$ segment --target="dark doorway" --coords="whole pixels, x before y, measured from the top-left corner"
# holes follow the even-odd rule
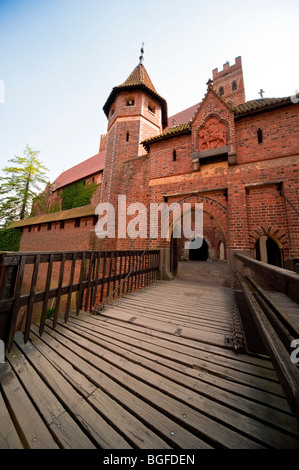
[[[273,239],[268,237],[268,238],[266,242],[267,249],[268,263],[276,266],[281,267],[281,253],[279,248],[277,244]]]
[[[281,251],[277,243],[271,238],[265,235],[259,238],[256,243],[255,246],[256,259],[267,263],[275,266],[282,267]]]
[[[209,248],[207,243],[204,239],[202,245],[200,248],[194,249],[189,249],[189,259],[192,261],[207,261],[209,254],[208,252]]]

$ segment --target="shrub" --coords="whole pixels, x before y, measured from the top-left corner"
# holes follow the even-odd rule
[[[17,251],[19,250],[20,242],[22,235],[22,230],[19,228],[5,228],[0,230],[0,251]]]

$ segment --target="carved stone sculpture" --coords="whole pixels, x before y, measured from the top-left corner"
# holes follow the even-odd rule
[[[223,146],[227,145],[227,131],[225,123],[219,121],[218,118],[213,116],[213,117],[209,118],[206,123],[204,127],[200,129],[199,134],[199,149],[200,151],[212,149]]]

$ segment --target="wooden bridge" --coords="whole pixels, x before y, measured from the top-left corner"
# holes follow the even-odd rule
[[[243,330],[247,320],[238,313],[237,318],[232,315],[234,299],[228,282],[219,273],[225,264],[199,263],[197,275],[193,264],[183,263],[175,281],[160,281],[157,275],[157,253],[150,254],[145,264],[136,252],[134,263],[116,262],[117,255],[94,258],[109,267],[107,271],[95,262],[92,272],[87,270],[85,277],[66,286],[61,282],[42,293],[30,288],[28,294],[21,294],[17,304],[26,305],[32,319],[35,301],[47,302],[60,291],[64,293],[67,307],[70,292],[81,293],[80,305],[85,302],[84,289],[112,283],[110,300],[97,314],[70,308],[66,316],[53,314],[51,319],[41,318],[38,326],[23,320],[25,333],[16,333],[6,353],[6,360],[0,367],[0,448],[143,449],[212,449],[299,448],[298,407],[298,367],[290,361],[289,339],[299,337],[299,317],[298,304],[277,288],[259,291],[241,275],[236,289],[237,307],[253,318],[257,311],[261,320],[254,323],[263,342],[256,341],[256,331]],[[263,294],[271,298],[278,311],[274,320],[264,320],[258,296]],[[299,279],[291,273],[283,282],[283,288],[293,295],[293,283]],[[2,296],[0,308],[14,310],[14,303]],[[235,337],[241,347],[236,353],[230,345]],[[131,288],[120,289],[133,275]],[[70,258],[70,268],[76,256],[66,255],[59,260]],[[19,273],[13,281],[18,285]],[[194,273],[190,277],[190,265]],[[283,269],[275,278],[283,275]],[[11,336],[6,330],[6,339]]]

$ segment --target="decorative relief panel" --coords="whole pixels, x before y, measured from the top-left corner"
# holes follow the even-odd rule
[[[213,116],[208,119],[203,127],[199,131],[198,137],[199,151],[201,151],[213,149],[227,145],[227,128],[225,123],[220,121],[217,117]]]

